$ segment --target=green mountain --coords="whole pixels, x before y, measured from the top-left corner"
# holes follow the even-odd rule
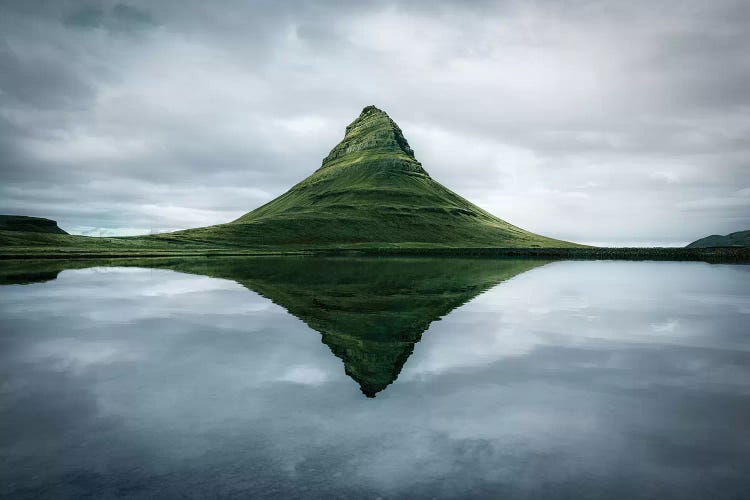
[[[750,247],[750,230],[743,231],[735,232],[724,236],[720,235],[713,235],[699,239],[687,245],[687,248],[699,248],[722,247]]]
[[[56,221],[44,218],[36,217],[12,215],[0,215],[0,230],[8,231],[27,232],[41,233],[62,234],[69,234],[58,226]]]
[[[384,111],[369,105],[347,128],[344,139],[334,147],[315,172],[279,197],[239,218],[232,223],[154,236],[161,239],[220,244],[230,242],[235,245],[254,248],[323,247],[379,247],[402,246],[457,247],[570,247],[578,245],[537,235],[507,223],[466,200],[431,178],[418,161],[398,125]]]
[[[354,380],[366,396],[373,397],[397,379],[404,365],[430,325],[463,304],[499,283],[546,263],[540,260],[475,259],[455,258],[335,258],[297,257],[227,258],[217,257],[196,259],[184,258],[104,261],[58,260],[34,261],[0,261],[0,284],[40,282],[55,279],[61,270],[104,265],[151,267],[232,280],[274,302],[321,334],[321,340],[343,363],[346,374]]]
[[[23,232],[13,227],[0,227],[0,253],[19,254],[54,252],[61,254],[81,253],[102,254],[145,252],[251,251],[268,252],[338,249],[390,249],[413,248],[458,249],[485,248],[573,248],[579,245],[534,234],[512,225],[483,210],[432,179],[418,161],[398,125],[385,112],[369,105],[346,129],[345,137],[330,153],[314,173],[277,198],[229,223],[149,236],[103,238],[68,235],[58,229],[58,235]]]

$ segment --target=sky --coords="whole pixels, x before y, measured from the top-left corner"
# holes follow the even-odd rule
[[[0,213],[49,217],[71,233],[95,235],[143,234],[228,222],[276,197],[313,172],[365,105],[377,105],[399,124],[416,155],[432,178],[510,223],[544,235],[579,242],[610,245],[681,245],[704,236],[750,229],[750,3],[746,1],[475,1],[416,2],[264,1],[130,1],[0,0]]]

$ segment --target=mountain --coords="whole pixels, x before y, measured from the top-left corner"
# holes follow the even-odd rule
[[[62,234],[69,234],[58,226],[56,221],[45,218],[13,215],[0,215],[0,230],[8,231],[27,232],[41,233]]]
[[[530,233],[498,218],[468,201],[432,179],[417,159],[398,125],[384,111],[369,105],[346,129],[344,139],[334,147],[314,173],[277,198],[227,224],[152,236],[153,238],[217,244],[231,242],[239,246],[259,248],[312,247],[410,246],[449,247],[570,247],[578,245]]]
[[[713,235],[699,239],[687,245],[687,248],[699,248],[722,247],[750,247],[750,230],[743,231],[735,232],[724,236],[720,235]]]
[[[369,105],[347,128],[343,140],[333,148],[317,170],[277,198],[229,223],[148,236],[102,238],[68,235],[58,228],[59,234],[23,233],[0,227],[0,250],[7,253],[52,252],[62,253],[81,252],[99,254],[146,252],[231,251],[252,251],[267,252],[338,249],[416,249],[535,248],[574,248],[583,246],[528,232],[494,216],[463,198],[433,179],[417,159],[398,125],[384,111]]]

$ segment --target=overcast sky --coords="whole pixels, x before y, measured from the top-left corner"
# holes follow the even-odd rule
[[[439,182],[509,222],[541,234],[578,242],[620,244],[682,244],[706,235],[750,228],[750,2],[725,0],[677,1],[422,2],[80,1],[0,0],[0,212],[50,217],[71,232],[86,234],[135,234],[227,222],[277,196],[314,171],[364,106],[375,104],[397,121],[425,169]]]

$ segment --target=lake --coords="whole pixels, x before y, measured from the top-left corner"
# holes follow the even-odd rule
[[[556,261],[470,259],[206,258],[107,262],[4,262],[0,271],[0,496],[11,498],[365,498],[737,499],[750,497],[750,266],[679,262]]]

